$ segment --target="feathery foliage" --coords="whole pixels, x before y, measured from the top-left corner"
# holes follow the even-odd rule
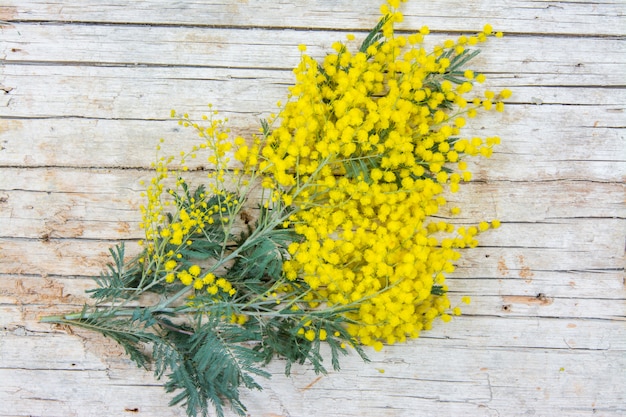
[[[152,369],[172,396],[171,405],[184,405],[189,416],[208,416],[212,409],[221,417],[228,408],[243,416],[247,411],[240,397],[242,389],[261,389],[260,379],[271,377],[263,367],[277,357],[284,359],[287,376],[295,365],[308,365],[317,373],[326,373],[329,365],[339,371],[341,357],[352,351],[368,362],[364,345],[380,350],[382,346],[417,337],[438,318],[446,322],[461,309],[451,306],[445,275],[451,273],[462,249],[477,246],[476,235],[500,224],[497,220],[460,228],[435,216],[446,206],[445,192],[454,192],[471,177],[463,156],[490,156],[498,137],[463,139],[459,129],[480,110],[502,110],[509,90],[466,99],[475,82],[483,82],[485,76],[464,68],[479,52],[470,48],[493,34],[489,25],[476,35],[438,45],[429,54],[422,45],[428,27],[406,37],[394,35],[394,23],[403,21],[395,0],[381,6],[382,17],[357,48],[349,42],[334,42],[332,51],[319,63],[303,52],[301,62],[294,70],[296,81],[278,115],[261,121],[261,137],[232,139],[224,121],[214,118],[214,112],[198,121],[172,111],[179,124],[194,129],[202,143],[177,156],[161,157],[154,163],[155,176],[146,187],[141,226],[145,233],[140,255],[126,261],[124,243],[110,249],[112,263],[94,280],[98,287],[89,291],[95,304],[77,313],[46,317],[41,321],[82,327],[115,340],[138,366]],[[204,181],[195,188],[185,180],[190,162],[202,153],[211,166]]]

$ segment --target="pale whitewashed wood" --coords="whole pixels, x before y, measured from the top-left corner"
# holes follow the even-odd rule
[[[475,318],[483,317],[485,323],[494,316],[510,319],[523,320],[532,319],[534,313],[541,313],[542,319],[573,320],[589,336],[595,323],[580,324],[579,319],[602,321],[616,332],[610,346],[619,350],[626,341],[618,331],[623,325],[624,308],[620,304],[620,288],[623,284],[623,277],[613,271],[569,272],[545,272],[527,267],[532,261],[524,258],[508,261],[502,257],[497,260],[498,265],[489,269],[498,271],[494,276],[486,276],[475,268],[461,268],[450,281],[452,303],[458,303],[461,296],[470,295],[474,300],[471,306],[464,306],[463,311]],[[44,314],[61,313],[80,308],[87,300],[85,290],[93,287],[93,281],[88,278],[57,275],[44,276],[43,281],[40,274],[22,274],[13,281],[3,280],[0,289],[0,299],[4,305],[1,325],[11,327],[18,326],[25,321],[33,321]],[[469,328],[460,344],[467,338],[484,338],[483,334],[472,334]],[[42,331],[49,330],[49,326],[32,324],[28,329]],[[489,342],[496,346],[501,343],[498,334],[490,335]],[[494,329],[509,326],[506,322],[493,321]],[[535,344],[549,346],[542,338],[533,340]],[[543,328],[543,322],[536,322],[536,326]],[[561,335],[557,332],[553,335],[557,340]],[[521,264],[521,269],[514,268]],[[423,337],[430,337],[428,332]]]
[[[534,270],[550,270],[558,260],[559,270],[567,271],[604,270],[618,269],[622,267],[623,261],[619,246],[613,242],[621,237],[620,221],[610,222],[598,220],[587,223],[588,227],[578,226],[583,230],[574,230],[575,226],[563,227],[546,227],[546,239],[551,238],[554,243],[537,242],[531,238],[525,238],[525,228],[513,225],[507,226],[501,234],[510,233],[521,237],[514,242],[483,235],[482,243],[500,244],[496,248],[471,251],[466,255],[475,261],[466,260],[459,262],[460,266],[469,266],[487,269],[491,267],[498,267],[501,262],[509,261],[509,265],[522,265],[517,267],[511,266],[504,266],[508,268],[519,269],[527,268],[529,274]],[[108,260],[108,248],[113,242],[86,240],[82,243],[79,235],[68,238],[54,238],[54,232],[49,232],[38,239],[0,238],[0,244],[3,254],[2,272],[10,274],[92,275],[104,266]],[[599,237],[593,235],[593,231],[600,228],[605,236]],[[490,255],[483,260],[480,255]],[[521,255],[526,262],[519,262]],[[129,254],[134,252],[130,246]],[[578,243],[582,239],[587,243]],[[540,229],[539,225],[534,229]]]
[[[483,136],[489,133],[498,134],[505,140],[496,148],[493,159],[487,163],[488,169],[481,171],[482,160],[475,166],[477,179],[495,179],[522,181],[530,179],[551,180],[566,180],[623,181],[624,175],[622,167],[626,158],[623,129],[620,125],[624,117],[622,112],[615,111],[613,106],[572,106],[566,107],[528,105],[512,107],[509,113],[485,115],[476,121],[475,133]],[[109,167],[146,168],[155,158],[154,148],[160,137],[167,140],[162,146],[165,154],[175,154],[178,146],[189,148],[198,140],[191,130],[181,130],[173,120],[124,120],[71,118],[54,120],[33,118],[29,119],[0,119],[0,141],[2,148],[2,163],[11,166],[40,167],[53,166],[76,167]],[[256,131],[256,117],[239,113],[227,113],[228,124],[235,133],[251,134]]]
[[[600,379],[609,369],[600,365],[588,371],[585,367],[585,354],[564,350],[557,355],[544,349],[523,352],[524,363],[510,360],[521,357],[516,349],[505,349],[487,355],[483,349],[450,348],[446,354],[437,353],[431,355],[430,350],[435,346],[424,339],[420,348],[406,352],[398,351],[393,355],[385,354],[375,355],[369,369],[350,368],[339,374],[319,378],[302,371],[288,379],[278,374],[280,364],[274,364],[273,389],[256,395],[244,395],[251,406],[250,415],[315,415],[333,409],[333,415],[352,416],[354,408],[371,410],[373,415],[415,415],[415,409],[426,415],[496,415],[505,401],[501,399],[521,391],[525,393],[524,404],[538,415],[548,415],[557,401],[552,397],[553,391],[544,386],[570,387],[571,401],[564,410],[570,415],[588,415],[588,410],[595,408],[604,415],[611,406],[609,393],[604,393],[592,403],[577,402],[574,394],[595,383],[586,381],[586,376],[596,376],[592,381]],[[118,416],[136,408],[141,414],[182,415],[174,410],[163,409],[163,397],[159,397],[157,387],[150,385],[139,371],[129,369],[119,373],[113,368],[108,374],[100,370],[76,372],[61,370],[37,371],[41,379],[46,382],[46,397],[58,400],[46,402],[34,396],[28,403],[36,404],[36,408],[23,406],[27,402],[20,402],[15,405],[16,412],[28,412],[33,409],[49,415],[87,415],[84,410],[99,409],[101,413]],[[494,355],[511,364],[509,370],[518,375],[509,381],[494,375]],[[439,361],[436,373],[412,371],[421,360],[421,355],[427,355]],[[15,383],[28,384],[29,371],[21,370],[13,374]],[[106,384],[107,391],[116,395],[117,401],[109,402],[106,394],[93,388],[97,383]],[[129,394],[138,389],[145,391],[145,400],[138,404]],[[271,404],[275,413],[254,413],[263,407],[263,402],[266,406]],[[386,388],[382,381],[393,378],[395,390]],[[557,357],[559,367],[555,369],[551,366],[550,357]],[[23,389],[22,398],[40,394]],[[452,366],[448,365],[452,355],[461,358]],[[390,397],[396,400],[390,405],[380,400]],[[346,381],[342,375],[357,375],[355,379]],[[618,366],[621,358],[609,355]],[[528,378],[531,374],[542,375],[534,380]],[[615,379],[608,379],[608,383],[620,383]],[[12,388],[5,381],[2,387]]]
[[[0,217],[4,225],[0,237],[35,239],[82,238],[89,239],[135,239],[142,236],[137,224],[142,220],[138,209],[143,202],[141,181],[149,181],[151,172],[132,169],[118,170],[106,169],[77,170],[69,168],[50,168],[4,168],[5,175],[0,179]],[[626,186],[618,182],[568,180],[554,181],[504,181],[478,177],[482,181],[490,181],[487,185],[479,182],[463,184],[459,193],[447,195],[450,205],[458,205],[463,211],[454,221],[460,223],[474,223],[483,218],[499,218],[513,228],[510,232],[517,235],[518,246],[545,248],[551,247],[565,249],[604,243],[602,247],[592,248],[619,254],[620,246],[610,245],[617,236],[612,233],[622,233],[618,225],[626,216],[626,209],[622,204]],[[503,246],[512,237],[507,233],[491,233],[484,236],[491,246]],[[187,176],[199,183],[207,176],[205,172],[195,171]],[[601,224],[612,230],[608,237],[594,233]],[[550,234],[549,245],[541,245],[543,234]],[[449,212],[443,211],[438,216],[451,218]],[[491,167],[493,161],[484,161],[483,167]],[[254,201],[254,189],[251,195],[251,205]]]
[[[308,45],[307,53],[315,57],[323,57],[336,39],[344,39],[347,32],[341,31],[329,38],[328,32],[317,30],[305,30],[236,29],[173,27],[122,26],[118,27],[86,25],[46,25],[19,23],[3,30],[6,42],[1,53],[6,62],[19,64],[51,62],[59,64],[80,62],[84,65],[140,65],[212,67],[226,68],[291,70],[298,62],[300,55],[297,44]],[[494,73],[509,74],[521,77],[528,73],[533,74],[532,85],[589,85],[591,81],[597,85],[621,85],[623,78],[619,70],[626,48],[623,43],[616,37],[584,38],[577,39],[574,48],[570,37],[507,35],[503,40],[490,40],[488,48],[476,46],[484,51],[475,61],[476,67]],[[432,46],[459,35],[431,34],[426,38],[425,47],[429,50]],[[366,34],[359,34],[353,44],[359,45]],[[527,48],[528,42],[532,39],[534,48]],[[496,59],[505,53],[507,61]],[[475,26],[474,31],[480,30],[483,26]],[[593,54],[600,49],[604,54]]]
[[[475,65],[489,74],[488,88],[511,88],[514,93],[506,114],[488,114],[475,121],[468,134],[499,134],[504,140],[490,161],[471,162],[475,180],[448,199],[464,208],[454,222],[461,224],[498,217],[503,227],[480,237],[481,247],[465,252],[449,282],[453,303],[468,293],[474,300],[453,323],[438,325],[416,341],[371,353],[372,363],[364,364],[353,355],[344,361],[344,371],[319,377],[306,367],[295,367],[291,378],[284,377],[280,360],[268,368],[273,375],[264,392],[243,393],[251,417],[319,416],[618,416],[626,413],[626,285],[624,274],[626,227],[626,151],[623,78],[626,68],[624,1],[442,1],[406,3],[402,29],[415,29],[426,23],[433,31],[432,42],[481,28],[487,21],[510,35],[486,44]],[[377,20],[378,1],[328,0],[163,2],[7,0],[0,7],[0,287],[0,416],[183,416],[182,408],[167,408],[168,397],[150,374],[134,367],[113,343],[91,333],[51,327],[37,322],[40,316],[79,309],[92,283],[88,277],[106,266],[109,246],[126,239],[129,253],[137,253],[140,180],[149,178],[157,138],[166,137],[165,150],[193,143],[192,133],[182,131],[168,117],[171,107],[200,116],[209,101],[224,111],[234,132],[248,136],[256,131],[258,118],[269,115],[294,78],[289,70],[298,60],[297,44],[306,42],[312,55],[321,57],[333,42],[354,31],[359,39]]]
[[[283,1],[245,0],[189,2],[164,2],[157,0],[144,1],[130,5],[123,1],[75,0],[71,1],[29,0],[6,0],[1,9],[0,18],[5,21],[64,22],[91,23],[154,24],[235,27],[315,28],[332,29],[340,28],[369,30],[379,18],[378,10],[381,2],[374,0],[312,0]],[[510,0],[498,2],[479,0],[470,2],[455,0],[442,0],[435,2],[410,2],[402,6],[406,16],[405,22],[399,27],[418,28],[425,23],[439,30],[458,30],[471,31],[483,26],[487,21],[507,31],[526,33],[535,32],[576,36],[583,35],[623,35],[623,16],[626,8],[621,0],[600,1],[552,1]]]
[[[3,168],[4,175],[0,178],[0,209],[4,220],[27,218],[53,221],[56,215],[54,208],[69,214],[65,220],[98,221],[110,220],[139,221],[138,209],[143,200],[140,195],[143,188],[139,182],[151,179],[151,171],[134,169],[115,170],[110,168],[90,169],[78,169],[51,166],[39,168]],[[549,222],[561,219],[608,218],[624,219],[626,210],[622,205],[625,185],[618,180],[575,178],[571,180],[563,179],[542,179],[532,178],[527,181],[507,181],[503,179],[491,179],[488,173],[478,173],[474,182],[462,184],[460,192],[446,196],[452,205],[459,205],[463,210],[458,219],[476,220],[486,216],[491,218],[504,215],[512,221],[529,222]],[[207,176],[206,172],[195,171],[187,174],[192,180],[200,182]],[[493,160],[484,160],[483,166],[493,167]],[[110,236],[119,236],[119,231]],[[55,220],[62,223],[63,218]]]
[[[495,346],[485,345],[483,338],[475,347],[461,339],[464,329],[461,322],[451,324],[447,327],[453,338],[437,329],[432,332],[434,337],[422,338],[417,346],[401,345],[372,356],[372,363],[365,366],[351,363],[341,372],[319,377],[303,368],[297,368],[290,379],[280,375],[280,361],[269,367],[273,374],[268,390],[262,393],[246,393],[251,415],[308,416],[332,410],[332,415],[344,416],[355,415],[355,410],[367,410],[368,415],[414,415],[416,408],[425,415],[473,415],[496,416],[504,409],[513,411],[507,415],[526,415],[529,411],[539,415],[550,415],[556,407],[568,415],[619,415],[622,406],[614,401],[614,392],[603,390],[607,383],[618,388],[622,377],[613,368],[624,367],[624,356],[618,351],[608,348],[610,340],[596,349],[575,348],[574,323],[566,322],[552,329],[544,328],[537,330],[570,333],[560,347],[528,347],[528,342],[516,347],[523,334],[514,332],[518,328],[533,328],[533,320],[526,323],[513,323],[499,333],[505,343]],[[44,363],[44,369],[36,369],[37,363],[14,371],[9,376],[4,369],[0,385],[9,399],[16,400],[9,413],[36,413],[40,415],[121,415],[134,409],[146,415],[182,415],[180,410],[164,408],[164,398],[144,372],[136,369],[119,357],[121,353],[101,339],[81,347],[76,334],[69,344],[63,340],[65,349],[79,351],[88,350],[85,358],[79,361],[76,354],[71,355],[71,362]],[[11,359],[28,364],[28,356],[16,352],[29,352],[37,346],[41,353],[38,357],[52,356],[59,351],[48,350],[47,344],[24,344],[44,335],[25,334],[23,329],[12,332],[21,335],[4,334],[1,348],[12,353]],[[611,329],[604,329],[601,323],[593,328],[593,334],[610,337]],[[99,364],[96,354],[101,349],[107,349],[108,362]],[[599,393],[592,400],[579,396],[589,389]],[[594,350],[607,360],[590,362]],[[42,383],[35,385],[29,384],[35,374]],[[527,336],[545,338],[545,334],[538,331]],[[143,394],[140,400],[131,395],[138,390]],[[448,344],[445,350],[440,349],[442,340]],[[568,396],[568,403],[562,404],[563,394]],[[79,365],[87,369],[71,371]],[[432,365],[423,367],[425,360]]]
[[[41,65],[5,65],[3,69],[3,85],[9,91],[3,95],[7,103],[0,107],[0,116],[49,118],[54,117],[74,117],[128,119],[164,119],[172,108],[195,113],[206,111],[207,102],[216,101],[220,109],[227,112],[237,111],[257,117],[275,110],[275,103],[286,98],[286,88],[293,80],[289,73],[269,70],[213,68],[210,72],[203,68],[183,67],[110,67]],[[626,100],[626,93],[619,89],[612,90],[610,95],[604,88],[582,88],[576,89],[541,85],[529,86],[530,80],[517,78],[512,74],[500,76],[494,73],[491,85],[495,90],[509,85],[514,94],[512,103],[555,105],[607,105],[619,112],[620,103]],[[262,111],[256,107],[258,96],[270,106]],[[229,91],[228,95],[222,94],[225,89]],[[46,101],[39,99],[45,94]]]

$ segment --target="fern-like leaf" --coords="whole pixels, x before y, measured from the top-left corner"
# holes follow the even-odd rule
[[[126,263],[124,262],[125,254],[125,247],[124,243],[120,243],[113,248],[108,248],[114,263],[107,264],[107,270],[103,272],[97,277],[92,277],[98,286],[98,288],[87,290],[91,297],[101,302],[118,299],[127,298],[137,289],[132,285],[137,283],[141,273],[141,267],[136,258]]]
[[[360,46],[359,51],[365,53],[370,46],[374,45],[380,41],[383,36],[382,31],[383,26],[388,22],[391,17],[390,15],[386,15],[380,19],[376,26],[370,31]]]
[[[162,375],[167,367],[171,369],[165,388],[169,392],[181,390],[171,401],[171,405],[181,403],[185,406],[190,417],[200,414],[204,417],[208,415],[208,402],[212,403],[218,416],[224,416],[225,398],[229,402],[230,408],[239,415],[245,415],[245,407],[239,398],[239,389],[242,385],[247,388],[262,389],[253,377],[258,376],[267,378],[271,375],[257,366],[264,359],[257,351],[240,344],[252,340],[256,340],[257,336],[248,330],[233,324],[228,324],[211,317],[208,322],[200,327],[191,335],[169,333],[168,338],[173,344],[166,346],[161,345],[157,346],[155,361],[158,365],[155,370],[157,376]]]
[[[92,311],[88,312],[86,306],[83,310],[81,318],[59,321],[71,325],[98,332],[105,336],[114,340],[123,347],[127,355],[140,367],[147,368],[151,358],[144,350],[144,344],[155,342],[159,338],[154,334],[146,331],[142,323],[130,318],[117,318],[112,314],[96,311]]]

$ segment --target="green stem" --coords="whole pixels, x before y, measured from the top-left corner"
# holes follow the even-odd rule
[[[73,313],[62,315],[45,316],[38,320],[42,323],[56,323],[60,324],[68,322],[75,321],[83,319],[87,319],[97,314],[102,316],[103,314],[99,312],[97,313],[89,313],[84,311],[79,313]],[[116,311],[111,311],[103,315],[111,317],[130,316],[134,313],[130,310],[118,310]]]

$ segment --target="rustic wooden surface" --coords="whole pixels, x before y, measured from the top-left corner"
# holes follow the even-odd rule
[[[365,416],[615,416],[626,415],[626,284],[624,276],[626,142],[625,138],[626,8],[625,1],[440,0],[405,4],[405,21],[399,28],[412,31],[425,24],[431,27],[433,42],[458,33],[479,30],[487,21],[508,36],[488,43],[475,64],[488,73],[490,88],[510,87],[514,94],[505,114],[482,116],[473,128],[502,136],[503,142],[492,159],[476,167],[475,180],[453,198],[465,208],[462,221],[498,217],[503,227],[484,236],[480,247],[466,254],[449,283],[455,299],[467,293],[475,300],[462,317],[436,327],[418,340],[369,353],[373,362],[364,365],[355,355],[344,361],[344,370],[320,378],[305,366],[296,368],[289,379],[283,375],[280,361],[269,366],[273,376],[262,392],[246,392],[244,398],[252,417]],[[169,398],[150,374],[135,368],[112,342],[90,333],[60,329],[38,323],[38,316],[79,309],[91,279],[107,261],[107,249],[118,241],[139,239],[140,180],[149,177],[154,145],[160,136],[182,144],[194,140],[168,119],[170,108],[199,113],[211,101],[231,119],[231,127],[244,135],[255,130],[258,118],[268,114],[285,94],[302,42],[318,57],[349,31],[361,36],[377,21],[379,0],[209,0],[203,1],[39,0],[4,0],[0,6],[0,331],[0,416],[184,416],[182,408],[167,408]]]

